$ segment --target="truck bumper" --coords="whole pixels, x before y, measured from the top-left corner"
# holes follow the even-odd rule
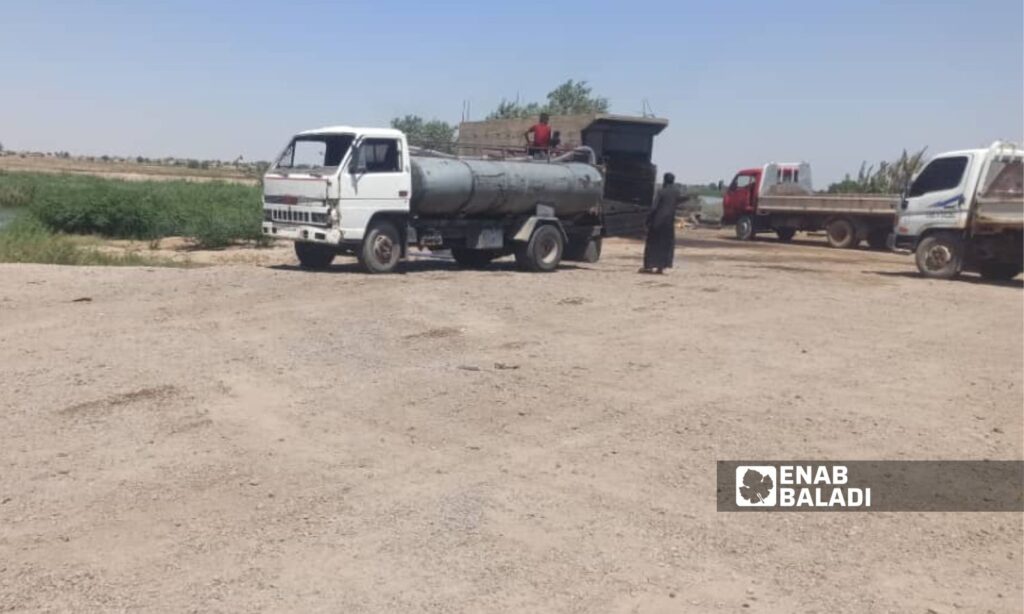
[[[270,222],[263,222],[262,227],[263,234],[271,237],[295,241],[305,241],[335,245],[339,245],[343,239],[343,234],[340,230],[318,226],[285,224]]]

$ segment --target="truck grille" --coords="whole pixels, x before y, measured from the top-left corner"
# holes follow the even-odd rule
[[[318,225],[324,226],[328,225],[329,220],[328,213],[290,208],[268,207],[264,207],[264,217],[265,221],[271,221],[287,223]]]

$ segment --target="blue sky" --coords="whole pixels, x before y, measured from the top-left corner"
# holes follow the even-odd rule
[[[811,161],[819,187],[857,169],[862,160],[892,159],[903,148],[929,147],[930,152],[984,145],[997,138],[1024,139],[1024,17],[1021,0],[846,2],[615,2],[566,0],[557,2],[317,2],[111,1],[6,0],[0,14],[0,140],[8,149],[68,150],[72,153],[267,159],[297,130],[328,124],[386,125],[391,117],[410,113],[457,122],[465,99],[480,119],[504,97],[537,100],[567,78],[587,80],[620,113],[639,113],[645,100],[672,123],[656,144],[656,163],[690,183],[729,178],[737,168],[772,161]]]

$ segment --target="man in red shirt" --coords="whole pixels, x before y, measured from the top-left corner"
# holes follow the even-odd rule
[[[528,146],[528,152],[531,157],[543,157],[547,155],[550,149],[552,132],[549,123],[549,115],[546,113],[540,113],[539,122],[526,131],[524,135],[527,140]]]

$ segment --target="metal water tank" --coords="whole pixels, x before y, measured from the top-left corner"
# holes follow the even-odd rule
[[[451,217],[497,217],[532,213],[538,204],[553,206],[558,217],[569,217],[585,212],[598,205],[603,193],[603,179],[599,170],[590,164],[575,162],[465,160],[450,158],[412,157],[412,187],[411,210],[422,216]]]

